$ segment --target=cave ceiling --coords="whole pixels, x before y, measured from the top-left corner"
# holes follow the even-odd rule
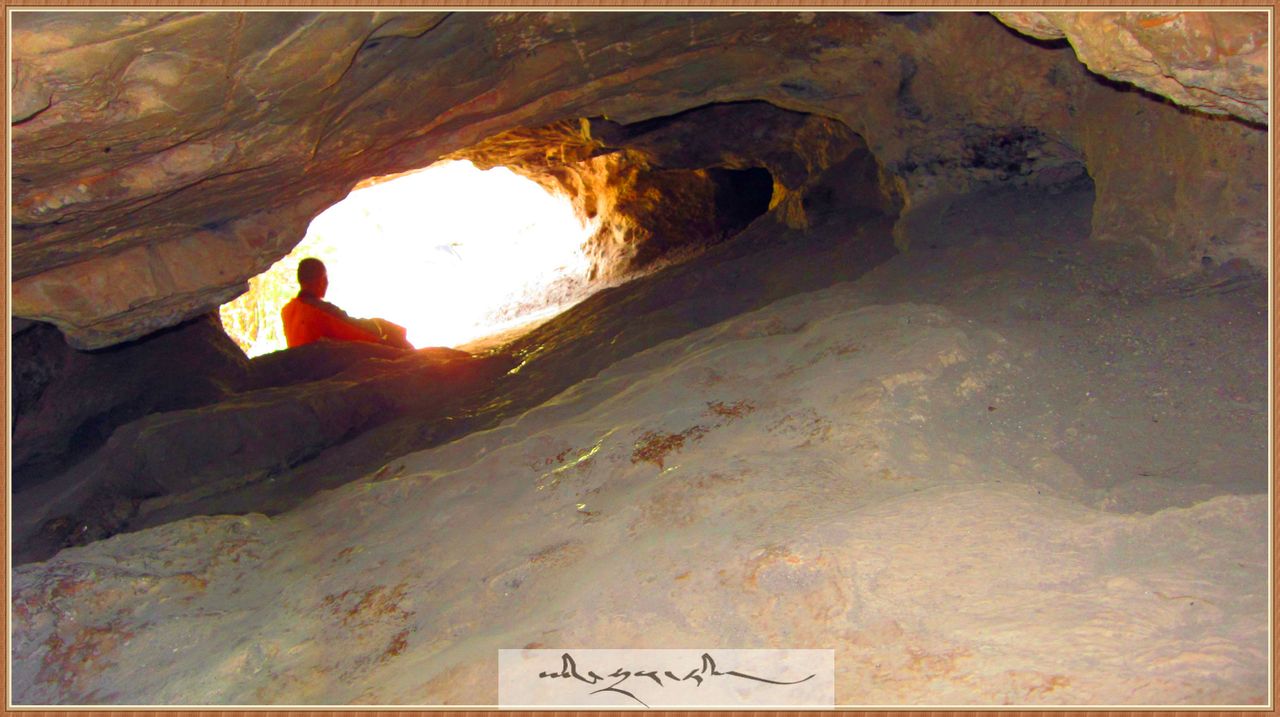
[[[74,347],[97,348],[136,338],[217,308],[301,239],[310,220],[363,180],[424,167],[444,157],[470,155],[520,170],[570,195],[583,214],[629,205],[579,165],[611,156],[621,165],[596,167],[606,173],[664,162],[689,170],[766,168],[776,185],[771,211],[786,212],[789,226],[804,226],[802,204],[781,200],[804,191],[806,173],[832,166],[822,147],[847,147],[855,134],[874,157],[902,217],[932,199],[992,183],[1051,182],[1088,174],[1095,186],[1094,236],[1141,245],[1172,272],[1185,271],[1207,258],[1266,264],[1267,15],[1263,12],[1020,13],[714,12],[12,12],[12,314],[57,325]],[[697,144],[733,118],[644,132],[626,128],[703,108],[762,105],[796,116],[770,115],[786,132],[752,142]],[[576,150],[549,162],[548,145],[492,142],[496,136],[566,126]],[[622,244],[661,233],[633,217],[613,224]],[[662,137],[680,137],[687,150],[674,154]]]

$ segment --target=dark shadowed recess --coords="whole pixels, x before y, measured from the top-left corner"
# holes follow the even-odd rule
[[[707,171],[715,186],[715,205],[722,238],[728,238],[742,231],[749,224],[768,210],[773,190],[773,179],[769,172],[762,168],[751,168],[738,170],[721,168],[712,168]]]

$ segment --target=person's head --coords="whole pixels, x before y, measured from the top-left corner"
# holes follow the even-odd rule
[[[326,292],[328,284],[326,267],[319,259],[311,258],[305,258],[299,263],[297,274],[298,282],[301,288],[316,297],[323,298]]]

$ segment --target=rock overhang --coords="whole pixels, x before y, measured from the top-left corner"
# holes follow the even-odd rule
[[[1258,13],[1002,13],[999,20],[1039,37],[1066,37],[1072,45],[1049,50],[1024,40],[985,15],[953,13],[493,13],[347,12],[57,13],[13,12],[13,314],[55,323],[79,349],[119,344],[207,311],[240,292],[245,282],[297,243],[310,219],[365,178],[417,168],[454,153],[482,155],[485,141],[509,133],[602,117],[619,128],[700,109],[765,105],[816,119],[781,142],[758,141],[682,164],[769,168],[777,187],[768,209],[793,227],[805,224],[803,194],[786,192],[833,163],[822,132],[860,137],[876,161],[888,202],[906,217],[931,199],[993,183],[1046,181],[1087,171],[1096,185],[1095,238],[1135,242],[1176,273],[1210,260],[1266,263],[1265,133],[1258,128],[1257,68],[1269,38],[1258,34]],[[1184,84],[1221,89],[1222,102],[1171,97],[1206,112],[1230,112],[1249,122],[1216,121],[1097,83],[1085,69],[1141,65],[1134,57],[1160,60]],[[555,181],[588,211],[601,209],[579,170],[577,180]],[[615,222],[633,235],[653,234],[652,212]],[[637,254],[625,230],[611,233],[623,258]],[[528,174],[545,173],[547,167],[517,158]],[[607,177],[634,162],[596,168]],[[610,133],[601,121],[591,142]],[[691,135],[714,133],[709,121]],[[582,162],[608,162],[588,151]],[[642,164],[655,158],[652,140]]]

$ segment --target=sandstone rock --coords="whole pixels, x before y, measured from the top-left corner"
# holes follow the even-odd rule
[[[584,220],[600,218],[600,226],[586,250],[593,259],[593,275],[600,279],[621,279],[674,260],[683,260],[734,235],[766,211],[774,210],[794,226],[805,227],[805,191],[820,182],[826,170],[860,150],[859,162],[870,162],[870,183],[847,193],[848,209],[870,208],[873,213],[895,210],[891,187],[879,187],[880,173],[861,140],[840,122],[784,110],[764,102],[707,105],[678,114],[626,125],[599,118],[499,134],[450,157],[472,161],[481,167],[514,166],[523,174],[573,199],[576,210]]]
[[[601,644],[632,648],[817,645],[836,651],[836,700],[842,704],[1235,704],[1266,701],[1268,682],[1268,504],[1264,474],[1256,476],[1252,494],[1222,495],[1156,510],[1121,515],[1086,504],[1075,470],[1023,426],[989,433],[988,397],[1012,380],[1035,383],[1018,342],[938,305],[910,302],[863,305],[858,286],[847,284],[743,314],[636,354],[490,431],[398,459],[285,515],[197,518],[63,552],[45,564],[18,566],[13,577],[14,700],[20,703],[183,704],[491,704],[497,701],[494,650]],[[1024,321],[1047,338],[1066,326]],[[1047,465],[1028,476],[1024,464]]]
[[[23,13],[14,17],[13,312],[59,325],[75,348],[101,348],[206,312],[243,290],[244,282],[287,251],[312,217],[365,178],[413,169],[507,131],[600,117],[625,125],[715,104],[760,101],[842,123],[864,139],[909,214],[930,199],[995,183],[1107,171],[1085,150],[1095,129],[1117,119],[1087,102],[1091,85],[1069,49],[1052,50],[1021,41],[988,17],[964,14],[788,13]],[[1080,33],[1156,58],[1184,86],[1205,87],[1257,122],[1257,58],[1266,55],[1254,13],[1079,13],[1097,23]],[[627,173],[638,165],[596,157],[595,180],[583,175],[567,185],[625,184],[624,200],[596,212],[620,211],[605,259],[637,256],[629,238],[652,228],[629,224],[624,212],[653,216],[646,206],[679,205],[680,191],[690,190],[682,213],[711,211],[717,204],[710,183],[686,174],[666,192]],[[1183,198],[1162,221],[1181,225],[1264,201],[1265,192],[1246,182],[1232,188],[1246,196],[1199,192],[1192,177],[1150,155],[1134,169],[1153,192],[1170,175]],[[1163,254],[1182,258],[1198,240],[1123,219],[1146,234],[1128,238],[1139,244],[1173,243]],[[1265,133],[1204,131],[1257,163]],[[1265,264],[1254,238],[1240,245],[1218,232],[1226,254]],[[799,226],[801,214],[792,201],[773,206]],[[1151,100],[1135,95],[1124,98],[1130,113]],[[768,158],[743,155],[738,164],[761,167]],[[1103,206],[1132,206],[1132,200],[1104,199]],[[1094,62],[1082,39],[1079,57]]]
[[[276,357],[257,384],[273,382],[286,364],[311,367],[285,378],[283,386],[247,390],[201,408],[159,407],[139,419],[121,423],[101,448],[67,472],[15,494],[14,557],[21,562],[43,558],[61,548],[103,538],[127,529],[143,500],[187,494],[206,495],[266,479],[378,425],[409,415],[422,422],[445,417],[468,397],[485,388],[514,365],[506,356],[480,358],[447,349],[411,351],[349,351],[342,345],[329,356],[328,343],[280,353],[294,355]]]
[[[325,342],[266,355],[249,362],[239,391],[203,408],[153,413],[117,427],[107,445],[58,478],[14,496],[23,516],[14,526],[19,560],[41,559],[62,546],[95,540],[139,526],[177,519],[194,513],[295,505],[321,485],[341,484],[343,475],[389,456],[438,444],[513,416],[621,358],[768,301],[857,276],[892,254],[878,168],[870,153],[847,140],[825,156],[839,159],[796,189],[807,223],[802,232],[768,216],[751,225],[737,241],[712,247],[694,261],[669,268],[589,298],[553,324],[541,327],[508,348],[515,360],[502,355],[481,359],[447,349],[425,349],[409,353],[373,345]],[[366,447],[340,467],[315,458],[359,436]],[[778,239],[790,235],[796,246]]]
[[[324,380],[371,359],[393,360],[404,355],[402,350],[387,346],[362,342],[318,342],[303,346],[269,353],[252,359],[248,389],[277,388]],[[441,350],[422,350],[437,355]]]
[[[520,363],[478,393],[458,399],[466,405],[435,406],[403,412],[289,470],[273,474],[269,480],[218,486],[216,490],[142,500],[129,522],[129,529],[160,525],[192,515],[258,512],[278,513],[298,506],[318,491],[339,487],[396,457],[449,442],[491,428],[553,398],[559,392],[625,358],[742,311],[860,276],[894,254],[888,231],[891,219],[885,215],[871,221],[841,212],[826,217],[824,208],[819,207],[814,230],[803,234],[767,218],[748,227],[737,241],[712,247],[688,262],[669,266],[619,286],[602,291],[505,347]],[[836,165],[814,185],[822,196],[866,190],[848,166]],[[355,371],[382,371],[380,361],[355,362],[341,377],[352,377]],[[349,358],[316,353],[312,358],[325,360],[316,375]],[[256,358],[254,364],[270,359],[285,363],[294,350]]]
[[[1266,262],[1266,133],[1244,122],[1213,120],[1093,79],[1069,50],[1026,43],[988,16],[953,13],[371,13],[18,13],[14,36],[14,312],[66,326],[71,347],[110,344],[205,310],[293,242],[309,217],[355,182],[457,153],[489,151],[604,218],[599,267],[651,272],[593,297],[512,344],[513,359],[352,345],[306,347],[253,361],[185,406],[139,404],[142,416],[109,414],[148,393],[131,378],[86,409],[112,436],[74,468],[13,496],[13,698],[27,703],[481,703],[493,700],[492,651],[505,647],[586,644],[832,645],[838,654],[838,700],[857,703],[1264,703],[1268,698],[1265,286],[1238,266]],[[81,358],[41,324],[14,327],[22,421],[99,389],[65,370]],[[766,172],[774,186],[762,217],[734,204],[743,172]],[[1156,293],[1166,276],[1208,263],[1221,271]],[[170,372],[187,358],[136,356],[128,363]],[[892,265],[891,224],[909,253]],[[49,414],[59,441],[76,419]]]
[[[1212,114],[1230,114],[1258,124],[1268,124],[1268,20],[1266,12],[1000,12],[994,13],[1003,23],[1039,39],[1068,39],[1081,61],[1093,71],[1172,99],[1177,104]]]
[[[13,487],[19,491],[66,469],[103,445],[118,427],[152,413],[181,410],[213,403],[247,387],[250,363],[224,333],[215,316],[205,316],[133,343],[89,354],[69,348],[57,330],[42,324],[13,338],[14,389],[13,458]]]
[[[1093,111],[1081,121],[1081,140],[1096,190],[1092,227],[1095,239],[1142,247],[1173,273],[1184,274],[1196,267],[1214,267],[1234,260],[1248,262],[1261,271],[1266,263],[1257,261],[1268,248],[1266,148],[1253,141],[1257,131],[1234,121],[1203,119],[1167,103],[1145,102],[1134,105],[1125,94],[1094,84],[1084,98]]]

